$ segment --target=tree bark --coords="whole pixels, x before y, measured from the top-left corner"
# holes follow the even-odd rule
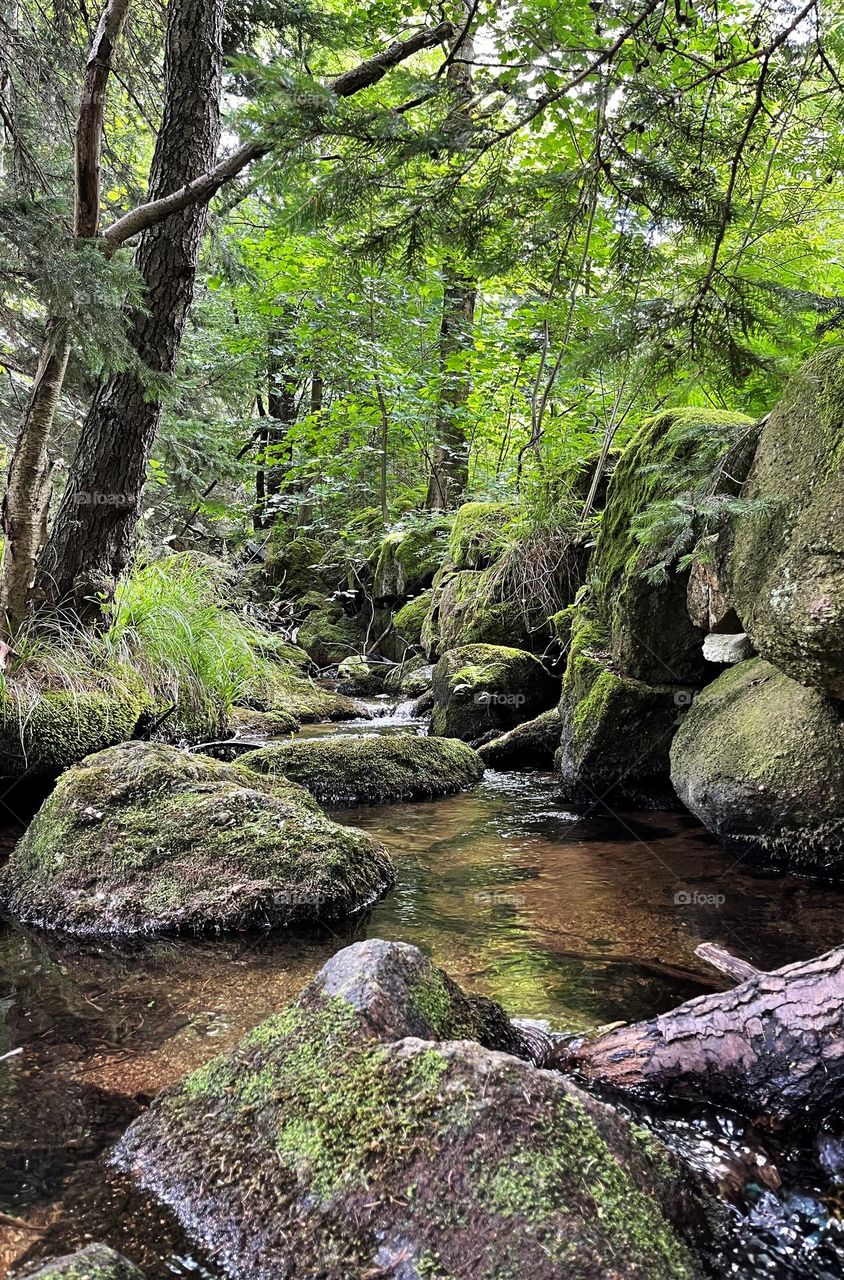
[[[144,305],[128,313],[128,341],[145,373],[132,368],[113,375],[100,387],[84,423],[73,465],[39,574],[39,585],[53,604],[68,600],[82,617],[98,612],[100,596],[111,592],[115,578],[129,562],[151,448],[163,408],[149,381],[169,377],[174,371],[194,287],[198,252],[206,221],[207,203],[191,204],[144,231],[135,253],[135,266],[144,283]],[[165,59],[165,105],[150,172],[149,193],[151,203],[197,179],[212,167],[219,142],[224,0],[172,0],[168,7]]]
[[[52,486],[48,447],[71,349],[67,320],[56,315],[48,320],[37,370],[12,453],[2,511],[2,524],[5,537],[0,594],[4,635],[13,638],[26,616],[37,560],[45,536]],[[109,0],[101,17],[86,63],[75,134],[74,185],[74,235],[77,240],[91,239],[97,235],[100,208],[101,158],[106,91],[115,47],[125,21],[130,0]]]
[[[443,298],[438,353],[440,383],[434,430],[434,443],[426,502],[428,510],[447,510],[460,504],[464,497],[468,483],[469,443],[466,430],[466,404],[472,386],[468,362],[472,345],[477,283],[464,272],[454,258],[447,254],[443,267]],[[473,88],[472,62],[474,58],[474,42],[469,29],[475,12],[468,0],[464,0],[465,25],[457,32],[450,51],[446,75],[455,96],[458,121],[471,130],[469,109]]]
[[[120,218],[100,238],[106,253],[132,237],[141,234],[135,260],[146,286],[145,310],[131,313],[128,338],[142,365],[159,376],[173,373],[193,290],[197,254],[208,202],[222,185],[273,148],[272,142],[255,138],[214,166],[217,135],[220,63],[220,18],[224,0],[170,0],[165,68],[165,115],[153,159],[148,202]],[[65,494],[39,568],[38,588],[49,602],[74,608],[82,617],[98,615],[102,596],[109,594],[131,555],[149,454],[161,415],[161,404],[135,371],[115,375],[99,390],[83,427]],[[446,21],[398,42],[336,78],[330,88],[344,98],[378,82],[389,70],[417,52],[448,39],[453,29]]]
[[[762,1126],[779,1129],[822,1118],[840,1098],[844,1087],[844,946],[810,961],[793,964],[771,973],[758,972],[732,990],[696,998],[655,1019],[612,1030],[573,1049],[563,1045],[551,1050],[542,1063],[625,1093],[648,1091],[670,1097],[712,1102],[741,1111]],[[722,953],[714,958],[722,970],[727,967]]]

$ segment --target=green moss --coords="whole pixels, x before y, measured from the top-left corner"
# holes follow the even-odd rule
[[[432,591],[428,590],[408,602],[394,614],[393,624],[395,631],[405,650],[418,648],[421,644],[422,631],[431,603]]]
[[[110,674],[103,671],[103,688],[46,689],[33,693],[30,688],[18,687],[12,679],[5,679],[0,697],[0,774],[16,775],[25,772],[59,773],[89,754],[130,738],[143,712],[151,710],[151,700],[141,677],[123,670]]]
[[[104,1245],[93,1244],[76,1253],[52,1260],[35,1270],[27,1273],[29,1280],[144,1280],[141,1271],[126,1258]]]
[[[252,733],[262,736],[273,737],[295,732],[300,728],[300,719],[290,708],[278,706],[274,711],[262,711],[246,707],[234,706],[229,712],[227,719],[227,730],[232,733]]]
[[[461,742],[423,738],[408,734],[404,735],[323,738],[272,745],[242,757],[243,766],[253,772],[288,778],[304,787],[322,803],[337,805],[351,803],[376,803],[444,795],[474,785],[483,775],[483,767],[477,754]]]
[[[315,579],[319,577],[317,566],[323,556],[323,548],[315,539],[299,536],[281,545],[271,543],[268,557],[264,567],[265,576],[277,594],[284,598],[296,598],[313,588]]]
[[[506,730],[546,709],[556,701],[559,691],[559,682],[547,672],[540,661],[532,654],[506,646],[476,644],[453,649],[444,654],[435,667],[433,680],[434,706],[432,717],[432,733],[472,741],[491,729]]]
[[[297,642],[320,668],[336,664],[360,649],[363,637],[359,623],[347,615],[337,606],[327,605],[322,608],[310,612],[298,631]]]
[[[445,554],[451,520],[443,516],[433,515],[423,522],[415,523],[407,528],[390,533],[381,544],[374,575],[373,598],[380,602],[395,602],[416,594],[430,586],[436,572]]]
[[[449,556],[456,569],[476,569],[492,563],[507,547],[509,529],[518,513],[518,509],[513,503],[499,502],[492,503],[470,502],[462,505],[457,511],[448,544]]]
[[[368,836],[330,822],[306,792],[285,779],[261,775],[161,745],[131,743],[99,753],[63,775],[0,873],[0,893],[9,912],[24,921],[76,933],[158,933],[240,927],[252,924],[285,924],[346,915],[369,903],[392,882],[392,867],[382,847]]]
[[[487,572],[467,570],[456,573],[444,584],[440,593],[438,622],[439,646],[442,652],[467,644],[508,644],[515,647],[528,646],[531,641],[520,612],[511,601],[503,601],[496,598],[495,586]]]

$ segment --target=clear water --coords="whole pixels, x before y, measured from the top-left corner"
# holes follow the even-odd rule
[[[0,924],[0,1054],[23,1049],[0,1065],[0,1271],[30,1257],[66,1251],[91,1238],[107,1240],[136,1258],[151,1280],[178,1275],[217,1275],[212,1261],[195,1256],[168,1215],[138,1195],[105,1167],[100,1155],[156,1092],[236,1041],[259,1020],[282,1007],[337,949],[367,935],[401,939],[423,947],[466,988],[498,998],[512,1014],[547,1019],[557,1028],[574,1029],[651,1016],[720,984],[693,953],[699,941],[715,941],[768,969],[818,953],[840,942],[841,892],[789,879],[756,877],[723,853],[689,817],[666,813],[574,812],[560,801],[553,775],[491,773],[472,791],[434,802],[359,808],[334,815],[377,835],[390,847],[398,867],[398,887],[366,916],[344,930],[240,935],[203,941],[170,940],[128,947],[74,943]],[[805,1242],[822,1229],[813,1219],[798,1230],[794,1272],[781,1245],[789,1212],[780,1196],[773,1238],[774,1271],[743,1245],[733,1275],[844,1275],[844,1251],[837,1273],[806,1262]],[[404,732],[420,727],[403,714],[361,724],[329,727],[331,732]],[[824,1202],[814,1201],[826,1232],[836,1228]],[[770,1202],[760,1199],[759,1215],[773,1214]],[[752,1241],[767,1240],[764,1222]]]

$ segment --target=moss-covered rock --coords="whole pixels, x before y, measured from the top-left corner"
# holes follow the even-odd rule
[[[590,579],[595,616],[609,634],[611,655],[619,672],[649,684],[699,684],[709,675],[702,654],[702,631],[691,622],[686,603],[688,571],[679,572],[670,565],[658,582],[650,581],[644,573],[662,561],[663,549],[643,545],[639,537],[640,522],[658,503],[681,497],[717,471],[722,459],[752,427],[751,420],[742,415],[707,409],[689,408],[664,411],[645,422],[619,459],[609,485],[606,504],[592,560]]]
[[[38,1264],[36,1269],[18,1273],[20,1280],[61,1280],[144,1280],[143,1273],[135,1265],[122,1255],[102,1244],[92,1244],[77,1252]]]
[[[300,720],[289,709],[279,708],[274,711],[262,711],[247,707],[235,706],[230,709],[227,721],[227,727],[230,733],[248,734],[253,733],[258,736],[274,737],[296,732],[300,726]]]
[[[338,690],[344,694],[363,696],[372,696],[383,692],[385,675],[383,664],[377,664],[362,654],[354,654],[343,660],[338,666]]]
[[[604,629],[584,612],[578,615],[573,629],[559,707],[561,729],[556,764],[563,779],[565,790],[572,799],[584,800],[612,793],[618,798],[646,804],[666,803],[671,791],[669,781],[669,749],[681,715],[691,702],[694,691],[686,686],[651,685],[618,674],[608,653],[608,639]]]
[[[279,662],[250,683],[240,694],[241,707],[268,714],[292,724],[350,720],[371,718],[372,713],[364,704],[345,694],[316,684],[308,677],[286,663]]]
[[[307,792],[284,779],[249,771],[159,744],[127,743],[91,756],[63,775],[0,873],[0,899],[11,914],[24,922],[79,934],[123,934],[193,932],[264,925],[280,925],[342,917],[366,906],[392,883],[392,867],[384,849],[372,838],[330,822]]]
[[[385,681],[385,691],[394,694],[403,694],[410,698],[418,698],[431,688],[433,676],[433,665],[425,662],[424,658],[419,657],[411,659],[405,663],[396,665],[389,673]]]
[[[273,589],[275,594],[283,598],[296,598],[313,589],[320,581],[319,565],[325,549],[314,539],[301,535],[280,543],[271,541],[266,561],[263,567],[266,580]]]
[[[248,769],[272,776],[284,777],[304,787],[322,804],[377,803],[402,800],[426,799],[459,791],[477,783],[483,775],[483,765],[476,752],[461,741],[403,735],[327,737],[272,745],[242,757],[242,764]]]
[[[788,675],[833,697],[844,698],[844,425],[844,350],[837,348],[815,356],[790,383],[784,399],[766,421],[742,497],[765,505],[753,514],[737,521],[729,564],[730,585],[736,609],[757,651]]]
[[[417,594],[431,585],[434,576],[446,552],[450,523],[447,517],[432,516],[423,523],[416,523],[406,529],[393,531],[382,542],[374,574],[373,599],[379,604],[395,604]]]
[[[560,682],[548,673],[538,658],[526,652],[509,647],[477,644],[454,649],[444,654],[434,669],[433,682],[434,703],[431,730],[435,734],[475,741],[492,730],[505,731],[551,707],[559,696]]]
[[[699,694],[678,731],[671,752],[671,777],[680,799],[731,849],[739,850],[762,865],[844,879],[844,728],[841,705],[790,679],[762,658],[753,658],[727,670]]]
[[[456,569],[479,569],[495,561],[508,544],[508,528],[519,513],[516,504],[504,502],[475,502],[464,503],[456,513],[448,544],[449,558]]]
[[[703,1270],[675,1224],[698,1226],[700,1215],[675,1164],[657,1141],[556,1073],[540,1071],[514,1055],[520,1039],[494,1004],[466,997],[414,947],[374,940],[348,948],[334,957],[287,1011],[258,1026],[232,1053],[218,1058],[163,1094],[132,1124],[116,1150],[116,1163],[177,1213],[187,1230],[239,1280],[291,1273],[357,1280],[376,1274],[396,1280],[460,1276],[465,1280],[602,1280],[622,1272],[627,1280],[696,1280]]]
[[[561,722],[558,708],[552,708],[537,717],[485,743],[478,748],[478,755],[487,767],[494,769],[551,768],[561,738]]]
[[[393,629],[395,640],[392,656],[396,661],[400,661],[409,652],[421,649],[422,630],[431,604],[433,592],[429,589],[403,605],[393,616]]]
[[[319,667],[323,668],[340,663],[344,659],[360,650],[364,638],[360,623],[345,613],[339,606],[328,603],[317,609],[310,611],[298,630],[297,643]]]
[[[485,571],[467,570],[455,573],[443,586],[439,598],[438,629],[438,641],[440,653],[467,644],[508,644],[514,647],[528,647],[530,638],[519,609],[511,602],[504,602],[496,597],[495,586]]]
[[[0,776],[16,777],[25,774],[56,775],[93,752],[129,739],[143,715],[152,713],[152,701],[143,680],[122,668],[111,677],[105,672],[99,688],[36,688],[20,685],[10,678],[5,678],[0,696]]]

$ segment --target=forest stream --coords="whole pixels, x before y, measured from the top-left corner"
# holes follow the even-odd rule
[[[252,933],[202,940],[159,940],[136,946],[63,941],[6,924],[0,926],[0,1008],[5,1022],[0,1051],[24,1050],[7,1061],[0,1104],[3,1120],[0,1153],[0,1266],[70,1250],[90,1239],[103,1240],[138,1260],[150,1279],[224,1274],[186,1242],[174,1219],[108,1168],[103,1153],[153,1095],[223,1050],[288,1001],[335,951],[362,937],[399,939],[422,947],[467,990],[496,998],[514,1016],[547,1021],[556,1030],[580,1031],[618,1020],[644,1019],[723,985],[693,953],[700,942],[713,940],[767,969],[820,954],[838,942],[842,892],[790,878],[751,876],[690,817],[679,813],[612,811],[599,801],[589,813],[560,804],[553,774],[488,772],[478,787],[445,799],[334,811],[334,817],[376,834],[390,849],[399,870],[397,888],[344,932]],[[779,1154],[784,1186],[778,1194],[753,1181],[735,1221],[734,1255],[725,1259],[724,1276],[844,1276],[844,1236],[832,1188],[841,1175],[841,1145],[831,1134],[819,1165],[811,1152]],[[662,1136],[698,1161],[717,1163],[725,1149],[746,1159],[741,1128],[728,1116],[690,1113],[655,1120]],[[423,730],[400,706],[372,721],[305,729],[306,734]],[[3,844],[11,846],[18,828],[7,825]]]

